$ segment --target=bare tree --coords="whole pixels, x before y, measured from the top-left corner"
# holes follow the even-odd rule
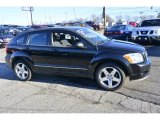
[[[159,12],[157,18],[160,18],[160,14]]]
[[[113,18],[112,18],[108,15],[106,15],[106,22],[114,22]]]
[[[132,19],[132,20],[136,22],[141,18],[138,16],[133,16]]]
[[[92,14],[91,17],[91,21],[98,22],[102,22],[102,17],[103,16],[99,15]]]
[[[118,16],[116,16],[117,22],[122,22],[122,16],[120,15]]]
[[[153,15],[149,15],[148,14],[147,19],[152,19],[156,17]]]
[[[125,18],[127,22],[131,21],[131,17],[128,15],[126,15]]]
[[[147,16],[146,15],[142,15],[141,17],[141,21],[148,19],[147,18]]]

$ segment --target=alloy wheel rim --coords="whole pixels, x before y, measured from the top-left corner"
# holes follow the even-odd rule
[[[21,63],[18,63],[15,67],[15,71],[17,76],[21,79],[26,79],[27,78],[29,73],[28,69],[25,64]]]
[[[119,86],[120,82],[121,83],[122,78],[120,72],[116,69],[112,67],[106,67],[102,69],[99,73],[99,77],[100,83],[104,86],[108,88],[112,88],[111,89],[116,87]]]

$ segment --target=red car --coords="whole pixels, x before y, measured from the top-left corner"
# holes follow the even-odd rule
[[[133,25],[131,26],[135,27],[139,24],[138,23],[134,22],[129,22],[129,25]]]

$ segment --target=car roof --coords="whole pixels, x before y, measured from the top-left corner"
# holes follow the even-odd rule
[[[156,18],[154,19],[147,19],[142,21],[144,21],[155,20],[160,20],[160,18]]]
[[[69,30],[73,31],[77,29],[88,29],[90,28],[76,26],[65,26],[67,27],[61,26],[63,27],[59,26],[58,27],[46,28],[35,29],[27,31],[24,33],[37,32],[42,31],[55,30]]]

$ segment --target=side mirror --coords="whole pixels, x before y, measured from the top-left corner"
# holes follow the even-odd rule
[[[77,42],[75,45],[75,47],[80,48],[85,48],[84,44],[81,42]]]

